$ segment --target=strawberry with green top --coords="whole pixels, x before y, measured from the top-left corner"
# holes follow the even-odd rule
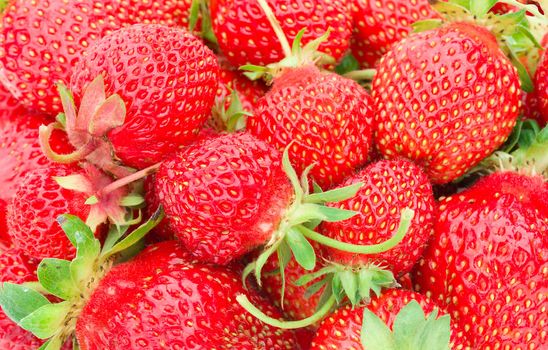
[[[532,85],[525,69],[517,58],[529,47],[534,47],[537,42],[523,33],[529,24],[524,11],[499,17],[488,13],[495,1],[473,1],[465,5],[457,1],[444,2],[436,1],[432,5],[449,21],[442,25],[442,20],[430,20],[417,23],[417,28],[427,30],[410,36],[394,46],[382,59],[373,82],[372,93],[377,112],[375,136],[379,151],[387,158],[403,156],[413,160],[423,167],[433,183],[440,184],[449,182],[461,176],[502,145],[510,134],[516,122],[520,109],[520,76],[524,82],[523,89],[530,90]],[[499,42],[506,45],[499,48]],[[506,57],[507,52],[513,60]]]
[[[394,0],[386,1],[364,0],[352,0],[354,20],[354,34],[352,42],[352,52],[355,57],[363,68],[374,68],[380,59],[393,45],[409,35],[413,30],[412,25],[415,21],[436,18],[437,15],[430,5],[428,0]]]
[[[430,245],[415,271],[414,280],[416,289],[424,293],[444,307],[464,330],[473,348],[542,348],[547,341],[545,333],[548,279],[548,210],[546,204],[548,200],[547,165],[548,127],[537,133],[534,128],[522,128],[519,148],[511,153],[498,152],[486,161],[486,165],[493,164],[504,169],[482,178],[470,188],[458,194],[440,200],[435,233]]]
[[[303,37],[303,43],[307,44],[323,34],[331,28],[332,34],[329,39],[322,44],[319,49],[323,52],[337,60],[343,57],[349,47],[352,30],[352,17],[349,0],[336,1],[320,0],[314,0],[307,2],[298,2],[286,0],[213,0],[210,4],[212,27],[220,48],[229,61],[236,67],[248,64],[259,65],[263,66],[283,60],[287,49],[284,43],[278,42],[277,35],[269,22],[269,17],[274,17],[278,19],[282,30],[292,42],[303,28],[308,28]],[[271,10],[266,13],[263,8],[266,3]]]
[[[463,337],[463,332],[451,321],[449,316],[442,312],[436,304],[418,293],[399,289],[394,289],[385,292],[380,296],[373,299],[369,305],[356,308],[345,306],[335,312],[323,321],[312,343],[311,350],[339,349],[358,350],[364,349],[371,350],[399,350],[403,349],[424,350],[430,350],[469,349]]]

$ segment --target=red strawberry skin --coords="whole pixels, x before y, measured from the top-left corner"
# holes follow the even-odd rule
[[[32,257],[41,259],[48,258],[72,259],[75,255],[76,250],[55,220],[59,215],[70,213],[85,221],[90,211],[89,206],[84,204],[88,197],[82,193],[61,188],[53,177],[65,176],[77,173],[79,169],[78,167],[53,164],[48,167],[34,170],[30,172],[22,179],[13,199],[8,208],[7,216],[9,232],[16,247]]]
[[[363,349],[360,339],[364,306],[353,309],[348,305],[337,310],[330,316],[325,319],[318,330],[312,344],[311,350],[338,349]],[[373,298],[367,307],[391,328],[397,315],[401,309],[413,300],[417,301],[427,315],[436,308],[440,308],[434,303],[421,294],[401,289],[393,289],[384,292],[380,297]],[[456,326],[452,324],[451,329],[451,341],[452,345],[451,349],[466,349],[466,344],[464,340],[462,331]],[[439,315],[445,314],[440,311]]]
[[[537,106],[541,116],[545,124],[548,123],[548,53],[545,51],[542,56],[535,74],[535,94],[538,102]]]
[[[13,196],[22,179],[29,171],[44,167],[49,166],[53,163],[45,157],[41,150],[38,138],[38,129],[40,125],[49,123],[48,119],[45,115],[28,112],[22,106],[13,106],[13,100],[5,94],[1,94],[0,99],[5,98],[0,104],[0,187],[2,190],[0,193],[0,199],[8,200]],[[57,152],[62,154],[71,152],[71,148],[65,134],[60,131],[55,131],[51,140],[52,148]]]
[[[354,210],[359,213],[351,219],[335,223],[323,223],[320,229],[323,234],[337,240],[360,245],[368,245],[381,243],[391,238],[398,228],[402,210],[406,208],[412,209],[415,213],[408,232],[400,244],[387,252],[373,255],[353,254],[327,248],[327,259],[350,266],[366,266],[372,263],[379,264],[393,272],[395,276],[400,276],[408,272],[420,257],[428,240],[432,236],[435,216],[435,203],[431,186],[424,172],[413,163],[403,159],[388,161],[381,161],[370,165],[342,183],[341,188],[361,181],[364,185],[353,198],[338,203],[328,205],[349,210]]]
[[[5,200],[1,199],[0,200],[0,249],[2,249],[2,245],[6,247],[11,245],[11,240],[10,236],[8,232],[6,215],[7,213],[7,204]]]
[[[520,85],[516,69],[498,48],[492,34],[483,28],[468,23],[457,23],[413,35],[394,46],[381,60],[373,85],[372,95],[377,109],[375,136],[379,150],[386,157],[391,158],[402,155],[415,161],[424,168],[434,184],[447,183],[459,177],[499,147],[507,138],[514,126],[519,113],[521,96]]]
[[[371,68],[375,67],[379,60],[391,47],[394,44],[406,37],[413,31],[412,24],[417,21],[438,17],[436,13],[432,8],[427,0],[395,0],[385,1],[363,0],[352,0],[354,20],[354,34],[352,42],[352,52],[363,68]]]
[[[187,147],[164,162],[156,176],[156,191],[178,239],[182,241],[187,249],[202,260],[219,264],[226,264],[259,246],[268,242],[278,225],[285,210],[289,204],[293,194],[290,183],[281,166],[281,155],[267,144],[246,133],[224,134],[216,138],[201,141]]]
[[[492,174],[480,180],[471,188],[459,194],[441,200],[439,206],[439,218],[435,228],[435,236],[417,268],[414,279],[416,288],[444,306],[467,333],[474,349],[499,348],[542,348],[547,341],[544,329],[548,319],[546,312],[548,284],[548,210],[546,206],[548,199],[548,184],[540,177],[530,178],[510,172]]]
[[[11,248],[0,253],[0,282],[8,282],[20,284],[26,282],[37,281],[36,270],[39,262],[25,256],[18,250]],[[5,315],[0,308],[0,349],[21,350],[36,349],[40,347],[43,341],[35,337],[30,333],[21,328]]]
[[[371,98],[365,90],[355,82],[332,73],[322,73],[313,65],[286,71],[276,79],[272,88],[259,102],[254,116],[249,118],[247,128],[250,133],[272,145],[282,152],[288,144],[294,141],[289,151],[290,158],[297,171],[301,172],[311,164],[316,164],[309,175],[324,189],[337,184],[367,162],[368,155],[372,141],[372,123],[374,116]]]
[[[279,318],[281,314],[252,291],[245,291],[237,274],[226,268],[192,262],[188,254],[174,240],[151,246],[131,262],[114,267],[99,284],[78,319],[76,334],[82,350],[115,349],[122,343],[127,350],[144,349],[225,349],[231,348],[243,349],[296,349],[296,341],[291,331],[284,331],[265,325],[245,312],[234,299],[237,294],[248,294],[261,309],[272,317]]]
[[[87,50],[87,53],[77,66],[71,84],[72,90],[77,98],[82,96],[83,89],[96,77],[100,74],[104,75],[107,95],[120,94],[126,105],[127,113],[124,125],[111,131],[108,136],[113,145],[116,155],[127,165],[138,168],[144,168],[160,161],[167,155],[194,139],[209,117],[213,105],[218,82],[219,70],[215,55],[197,38],[183,29],[173,28],[160,25],[133,25],[105,37]]]
[[[256,1],[240,0],[212,0],[210,6],[214,33],[218,39],[220,48],[232,65],[239,67],[248,63],[262,66],[282,60],[285,56],[281,46],[265,14]],[[328,0],[315,0],[308,2],[297,2],[289,0],[266,0],[279,22],[289,42],[292,43],[299,31],[306,28],[302,41],[303,45],[321,36],[331,28],[330,37],[319,47],[319,51],[326,53],[338,60],[343,57],[349,47],[352,29],[352,18],[350,4],[347,0],[332,1]]]

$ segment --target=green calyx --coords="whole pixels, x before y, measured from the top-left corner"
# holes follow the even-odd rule
[[[450,350],[450,315],[445,315],[438,318],[438,309],[435,310],[427,316],[417,301],[413,300],[401,309],[396,318],[393,325],[392,330],[376,315],[367,308],[364,309],[361,337],[361,342],[364,349],[371,350]]]
[[[9,4],[9,0],[0,0],[0,14],[2,14],[8,5]]]
[[[188,28],[190,32],[198,32],[198,35],[206,40],[210,43],[214,45],[218,45],[218,42],[212,27],[212,22],[209,7],[208,1],[204,0],[193,0],[190,9],[189,24],[189,28]],[[199,28],[198,29],[198,24],[199,20],[201,20]]]
[[[541,130],[536,121],[532,120],[521,121],[519,120],[513,132],[503,147],[489,157],[484,160],[475,168],[469,173],[489,173],[495,171],[513,171],[529,175],[540,175],[548,179],[548,125]]]
[[[59,259],[43,259],[37,268],[38,282],[28,283],[21,285],[10,283],[3,283],[0,289],[0,304],[5,314],[21,327],[41,339],[48,340],[39,348],[43,350],[56,350],[61,349],[62,345],[73,336],[79,314],[99,282],[117,260],[119,256],[125,257],[128,252],[133,253],[134,249],[146,234],[160,222],[164,215],[161,206],[149,220],[134,231],[126,235],[129,226],[118,228],[113,226],[102,248],[99,240],[95,238],[91,229],[81,220],[75,216],[66,214],[59,217],[58,222],[70,241],[76,248],[76,257],[71,261]],[[62,300],[57,303],[51,303],[42,293],[56,296]]]
[[[219,132],[225,131],[230,133],[245,129],[246,117],[252,116],[252,113],[244,110],[239,96],[236,90],[232,90],[230,96],[216,102],[216,105],[213,107],[212,114],[214,121],[214,128]],[[228,99],[230,99],[230,104],[228,108],[225,107]]]
[[[539,42],[542,38],[541,34],[532,27],[548,27],[548,19],[540,13],[535,5],[526,5],[514,0],[450,0],[446,1],[436,0],[429,0],[432,7],[441,15],[442,19],[433,19],[415,22],[414,26],[415,32],[419,32],[436,28],[448,22],[473,22],[490,30],[496,37],[500,47],[507,55],[518,70],[523,90],[529,92],[533,90],[532,79],[530,75],[536,66],[538,55],[530,58],[530,53],[542,48]],[[498,3],[505,3],[517,7],[520,11],[500,15],[489,12]],[[523,64],[524,58],[529,61],[528,68]],[[533,13],[533,17],[527,16],[527,12]]]

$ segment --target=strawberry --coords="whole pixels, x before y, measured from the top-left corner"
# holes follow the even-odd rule
[[[60,228],[55,223],[55,218],[64,213],[72,213],[87,221],[97,235],[101,233],[99,226],[109,218],[120,225],[124,223],[126,212],[119,206],[127,191],[123,188],[117,189],[100,196],[98,192],[111,182],[109,178],[94,168],[89,166],[83,171],[77,167],[57,164],[52,164],[48,167],[37,169],[29,172],[22,180],[12,201],[8,207],[7,217],[9,232],[16,247],[22,250],[31,257],[40,258],[52,257],[59,258],[74,258],[75,250]],[[88,202],[89,196],[95,196],[94,202]]]
[[[345,306],[335,312],[323,321],[312,343],[311,350],[336,349],[388,349],[390,344],[392,349],[444,349],[451,345],[451,349],[465,349],[466,345],[461,331],[453,324],[449,327],[445,320],[442,330],[432,327],[424,329],[419,328],[424,324],[424,313],[432,315],[439,310],[437,305],[422,295],[417,293],[400,289],[393,289],[385,292],[380,296],[371,300],[369,305],[356,308]],[[385,335],[395,342],[391,344],[384,343]],[[374,328],[375,333],[369,333],[372,326],[381,326]],[[446,342],[441,342],[435,336],[440,336]],[[416,344],[417,339],[422,341],[422,346]],[[404,323],[396,323],[404,320],[412,322]],[[394,328],[393,336],[389,331]],[[364,323],[364,311],[367,318]],[[396,329],[402,331],[402,333],[396,333]],[[401,336],[406,333],[407,338]],[[381,320],[376,323],[377,317]],[[440,316],[439,321],[444,318]]]
[[[353,198],[330,205],[338,208],[355,210],[359,214],[348,220],[335,223],[323,223],[319,230],[326,236],[359,245],[370,244],[378,244],[391,238],[400,221],[401,213],[404,208],[411,208],[415,214],[410,226],[403,240],[394,248],[380,254],[351,254],[333,249],[328,249],[326,257],[330,261],[352,267],[366,267],[370,265],[380,266],[389,270],[395,275],[399,277],[410,271],[414,264],[420,257],[429,239],[432,235],[435,215],[435,203],[431,186],[426,176],[418,166],[404,159],[398,159],[389,161],[381,161],[370,165],[343,182],[340,186],[344,186],[361,181],[364,185]]]
[[[25,256],[18,250],[12,248],[0,253],[0,282],[7,282],[20,283],[37,281],[36,270],[38,262]],[[41,346],[42,341],[34,336],[29,332],[19,327],[0,310],[0,348],[4,349],[17,350],[37,349]]]
[[[13,196],[23,177],[30,171],[51,165],[52,163],[41,151],[38,139],[39,132],[38,129],[41,124],[48,123],[48,118],[44,115],[28,112],[23,107],[15,106],[11,110],[7,109],[0,109],[0,187],[2,191],[0,194],[0,198],[8,200]],[[72,150],[65,135],[60,131],[54,131],[51,141],[51,147],[58,153],[67,153]],[[4,107],[0,104],[0,108]]]
[[[548,52],[545,51],[539,64],[536,71],[535,78],[535,90],[534,94],[538,102],[538,109],[543,120],[544,124],[548,123]]]
[[[495,37],[484,28],[471,23],[457,22],[411,36],[394,46],[381,60],[373,85],[372,95],[377,109],[375,134],[378,148],[384,156],[390,158],[402,155],[415,161],[423,167],[434,184],[447,183],[461,176],[504,143],[515,124],[519,113],[521,93],[517,71],[498,47]]]
[[[214,102],[219,70],[215,55],[198,39],[184,30],[160,25],[135,25],[115,32],[98,41],[90,47],[75,69],[71,84],[76,100],[81,102],[78,116],[69,92],[61,91],[67,116],[67,129],[71,141],[78,150],[93,141],[98,144],[97,149],[113,149],[117,157],[127,165],[138,168],[144,168],[160,161],[167,155],[194,139],[207,120]],[[93,159],[87,159],[96,164],[102,162],[106,156],[104,151]],[[105,114],[115,108],[116,115]],[[95,110],[103,112],[90,115]],[[101,127],[93,126],[100,121]]]
[[[248,120],[247,130],[259,139],[264,140],[279,150],[283,150],[290,143],[289,153],[294,165],[299,173],[303,172],[308,165],[315,164],[310,172],[311,178],[323,188],[332,187],[354,172],[358,168],[366,163],[371,144],[372,122],[374,115],[371,98],[365,90],[355,82],[333,73],[322,72],[312,65],[306,65],[299,68],[287,69],[274,79],[273,87],[258,103],[255,113]]]
[[[106,1],[86,0],[38,0],[30,2],[22,0],[12,0],[7,6],[0,24],[0,65],[4,68],[2,82],[27,108],[42,111],[52,115],[61,111],[61,102],[54,88],[56,83],[69,84],[76,63],[93,42],[119,28],[140,22],[171,24],[184,23],[189,4],[187,0],[179,0],[156,2],[145,0],[110,0]]]
[[[338,60],[343,57],[349,46],[352,24],[352,18],[349,1],[345,0],[336,1],[320,0],[314,0],[308,3],[294,2],[287,0],[266,0],[271,9],[269,15],[263,11],[261,1],[233,0],[214,0],[209,3],[213,29],[220,48],[231,64],[237,67],[247,64],[259,65],[263,66],[282,60],[289,49],[278,42],[275,30],[271,27],[268,17],[276,17],[282,30],[292,42],[297,36],[298,32],[306,27],[307,31],[303,37],[303,42],[307,43],[331,29],[332,33],[329,40],[320,45],[320,50]]]
[[[295,349],[295,339],[291,332],[277,330],[263,324],[258,320],[244,316],[240,307],[232,301],[233,296],[240,293],[250,294],[269,314],[278,315],[278,311],[252,292],[245,292],[237,275],[225,268],[195,263],[177,243],[173,241],[151,246],[131,262],[114,267],[99,284],[91,296],[78,320],[76,332],[80,347],[84,350],[112,348],[124,343],[128,349],[174,348],[188,349],[195,348],[223,348],[254,349],[262,348],[275,349]]]
[[[11,238],[8,232],[6,215],[7,209],[7,204],[5,200],[1,199],[0,200],[0,249],[2,249],[2,246],[8,247],[11,243]]]
[[[352,52],[355,57],[363,68],[372,68],[376,66],[380,58],[396,43],[410,34],[413,30],[412,25],[415,21],[438,17],[430,5],[428,0],[399,0],[385,1],[363,0],[353,0],[354,26],[354,34],[352,42]]]
[[[0,120],[7,118],[17,112],[14,111],[22,111],[25,109],[20,106],[18,102],[6,88],[0,83]]]
[[[415,272],[416,288],[444,306],[465,331],[474,349],[501,348],[542,348],[547,341],[544,329],[547,321],[546,308],[546,295],[548,275],[548,210],[546,206],[548,199],[548,185],[542,177],[521,175],[511,171],[495,173],[481,179],[472,187],[456,195],[442,199],[439,204],[439,217],[435,227],[435,236]]]

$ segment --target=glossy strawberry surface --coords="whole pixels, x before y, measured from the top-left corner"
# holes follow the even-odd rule
[[[413,31],[412,24],[417,21],[433,18],[437,18],[437,15],[430,5],[428,0],[390,0],[386,1],[370,0],[352,0],[353,13],[354,17],[354,34],[352,42],[352,52],[363,68],[371,68],[375,67],[380,58],[390,49],[392,45],[398,42],[409,35]]]
[[[328,260],[351,266],[365,266],[372,264],[386,268],[393,272],[397,276],[402,275],[409,271],[422,254],[427,242],[433,233],[433,228],[435,216],[435,203],[431,185],[422,170],[413,163],[403,159],[388,161],[381,161],[370,165],[342,183],[341,187],[360,182],[364,184],[355,197],[338,203],[328,205],[344,209],[358,211],[357,215],[348,220],[335,223],[323,223],[319,230],[325,235],[338,240],[359,245],[369,245],[381,243],[391,238],[398,228],[402,210],[408,208],[415,212],[409,229],[402,242],[392,249],[379,254],[370,255],[346,253],[335,249],[326,248]]]
[[[237,67],[247,64],[262,65],[278,62],[285,57],[282,47],[264,12],[256,1],[240,0],[213,0],[210,4],[213,28],[221,49],[223,53],[232,64]],[[300,30],[306,29],[301,43],[305,44],[321,36],[331,29],[329,38],[319,48],[320,52],[324,52],[338,60],[343,57],[349,47],[352,29],[352,18],[349,0],[332,1],[326,0],[301,0],[297,1],[285,0],[266,0],[272,10],[289,42],[292,43]]]
[[[546,310],[548,285],[548,207],[548,184],[540,177],[531,178],[510,172],[493,174],[480,180],[471,188],[459,194],[441,200],[439,206],[439,217],[432,242],[415,273],[416,288],[444,306],[465,331],[474,349],[519,348],[525,345],[532,349],[541,349],[547,341],[545,326],[548,321]]]
[[[99,284],[86,305],[78,321],[76,333],[81,349],[85,350],[118,348],[123,343],[125,349],[246,349],[296,349],[294,333],[265,325],[245,312],[234,299],[237,294],[247,294],[264,312],[279,319],[280,313],[252,291],[245,291],[237,274],[225,268],[193,262],[185,251],[174,240],[149,247],[133,261],[114,267]]]
[[[372,142],[372,122],[374,115],[371,99],[366,90],[353,81],[332,73],[320,72],[314,65],[288,70],[274,80],[273,88],[258,102],[255,114],[248,119],[247,131],[282,151],[291,143],[289,151],[290,158],[297,171],[301,172],[310,165],[315,164],[309,176],[323,188],[328,188],[339,183],[358,168],[366,163]]]
[[[378,149],[386,157],[405,156],[423,167],[433,183],[447,183],[459,177],[499,147],[507,138],[515,124],[519,113],[521,93],[519,80],[516,70],[498,47],[491,33],[480,27],[471,24],[457,23],[410,36],[394,46],[381,60],[373,85],[372,95],[376,106],[376,128],[375,135]]]
[[[548,53],[544,52],[538,66],[535,76],[535,95],[538,102],[537,106],[544,123],[548,123]]]
[[[88,197],[82,193],[61,188],[54,178],[78,173],[79,167],[53,164],[46,168],[42,168],[31,171],[22,179],[12,201],[8,207],[7,217],[9,232],[15,247],[23,251],[28,255],[35,258],[51,258],[70,259],[74,257],[76,250],[58,224],[56,220],[59,215],[69,213],[86,220],[91,208],[84,204]]]
[[[36,269],[38,265],[38,261],[27,257],[18,250],[11,247],[10,249],[0,252],[0,282],[23,283],[37,280]],[[29,332],[21,328],[4,314],[0,309],[0,349],[21,350],[36,349],[40,347],[43,341],[35,337]]]
[[[6,214],[7,216],[7,203],[4,199],[0,199],[0,248],[1,250],[3,245],[5,247],[10,246],[11,242],[11,238],[8,232]]]
[[[317,332],[312,344],[311,350],[343,349],[348,350],[359,350],[363,349],[360,341],[363,313],[365,306],[357,307],[353,309],[351,306],[343,306],[323,321]],[[413,300],[417,301],[427,315],[436,308],[440,308],[434,303],[421,294],[401,289],[393,289],[385,292],[379,297],[373,298],[367,307],[391,328],[397,315],[401,309]],[[452,326],[451,331],[451,349],[465,349],[466,344],[462,332],[458,327]],[[438,314],[444,314],[444,311]]]
[[[281,167],[281,155],[267,144],[246,133],[220,135],[216,138],[204,140],[189,146],[174,155],[163,163],[156,177],[156,190],[176,235],[195,256],[201,259],[221,264],[226,264],[259,246],[268,242],[278,225],[286,208],[290,203],[293,193],[288,179]]]
[[[82,95],[84,87],[100,74],[104,74],[107,96],[118,93],[125,103],[127,112],[124,125],[109,132],[108,137],[112,143],[116,154],[126,165],[143,168],[160,161],[166,156],[194,139],[207,120],[213,105],[218,82],[218,65],[215,55],[196,37],[184,30],[160,25],[133,25],[105,37],[90,48],[75,69],[76,73],[72,78],[72,90],[77,98]]]

